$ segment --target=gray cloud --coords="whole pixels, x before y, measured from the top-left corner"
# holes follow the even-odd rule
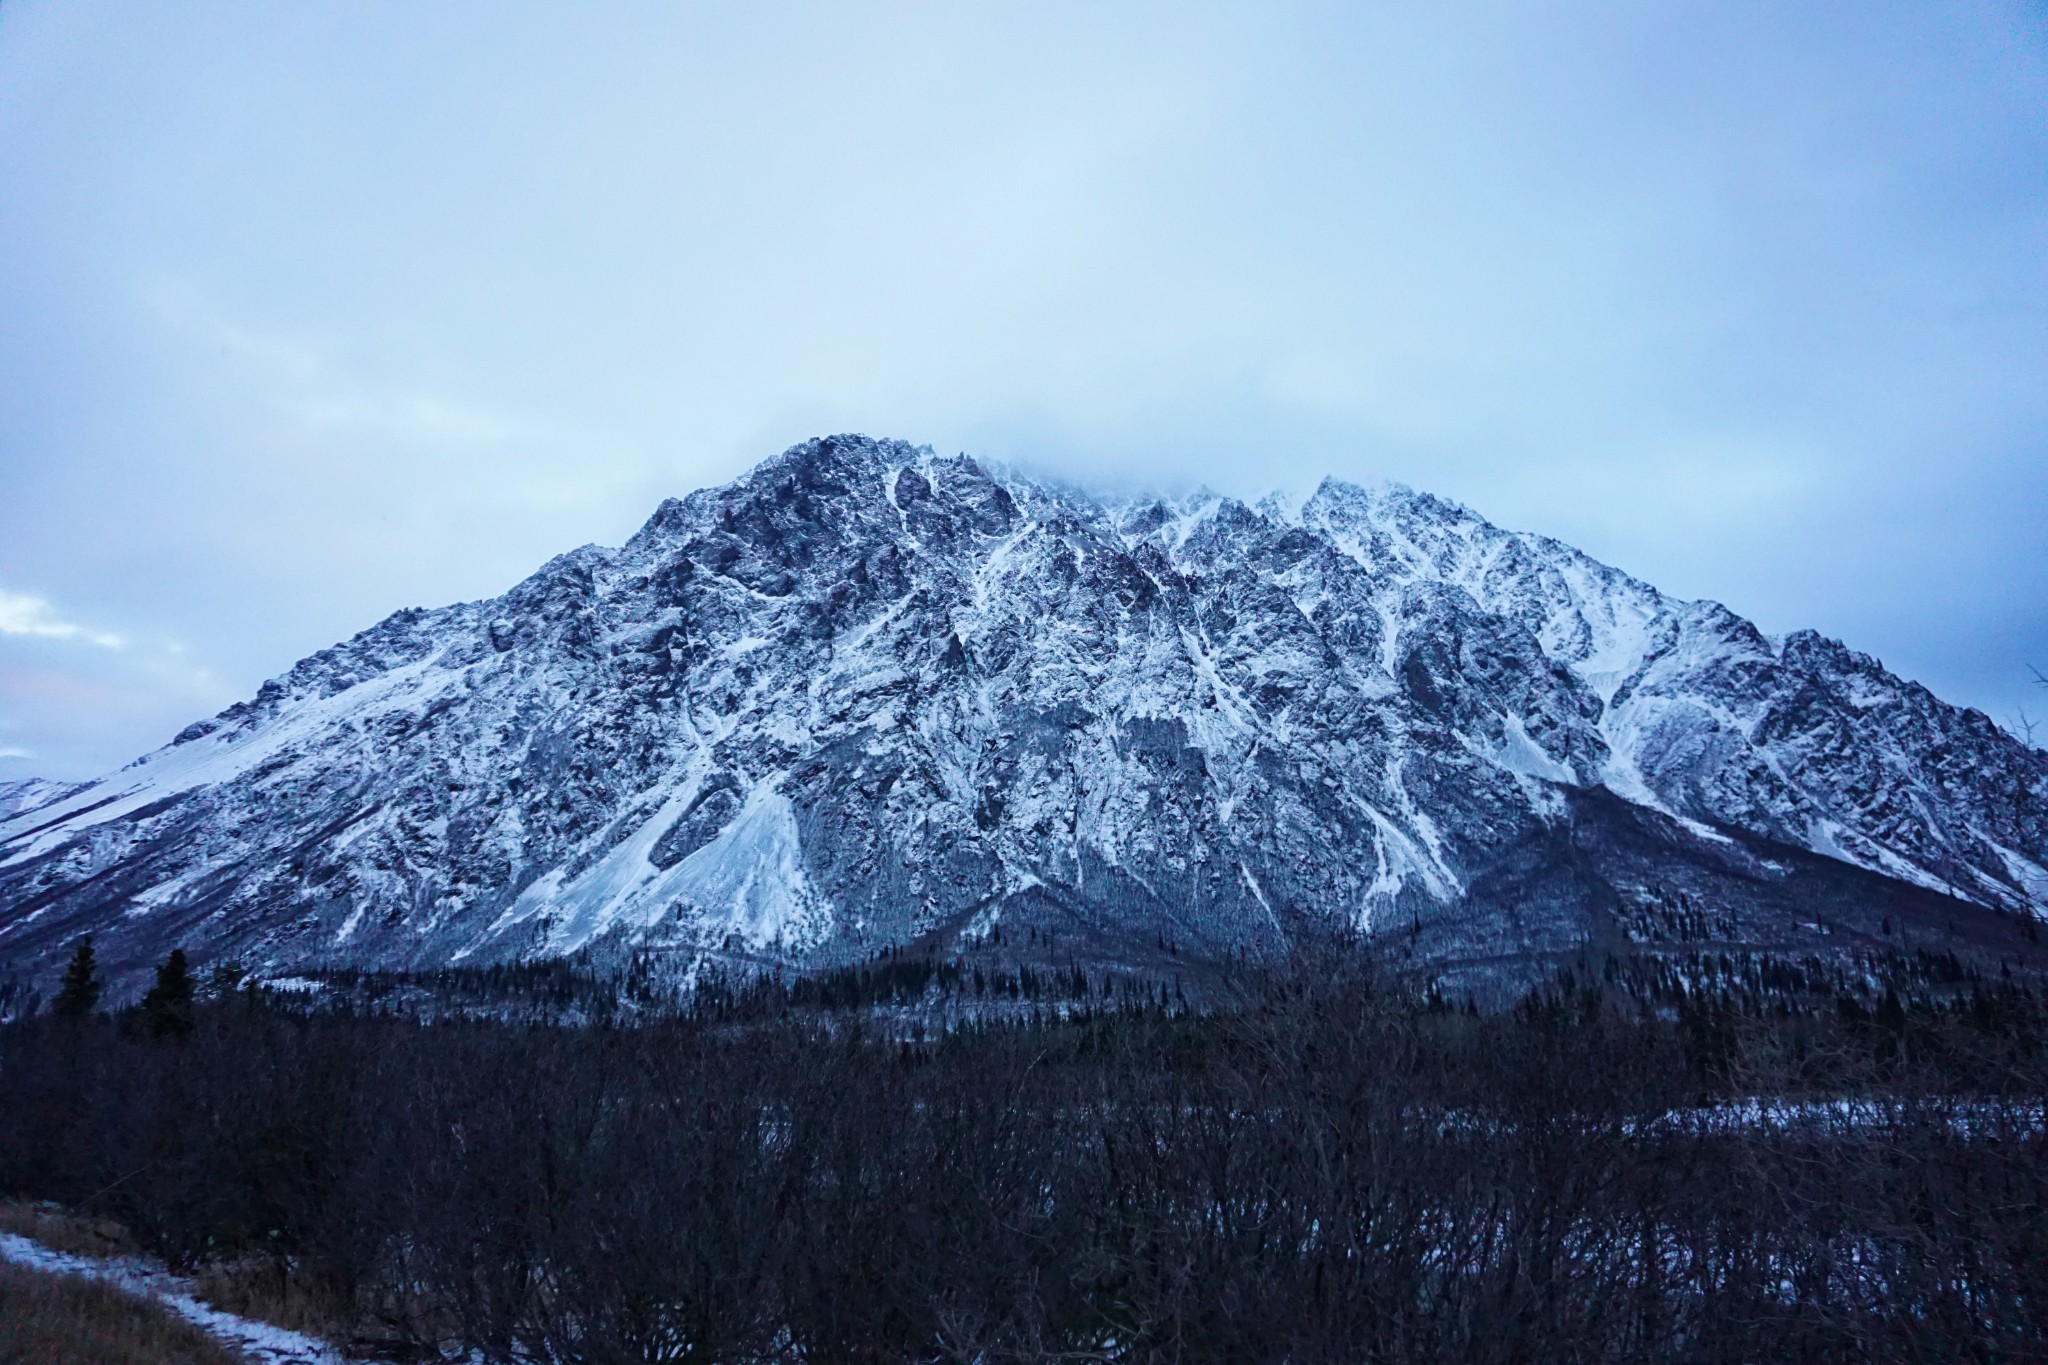
[[[2009,715],[2048,653],[2048,182],[2048,46],[2037,9],[1991,5],[974,6],[494,7],[490,15],[401,4],[151,5],[15,0],[0,19],[0,584],[131,646],[0,633],[0,747],[0,772],[84,773],[122,761],[309,652],[400,606],[494,593],[571,544],[623,539],[661,496],[723,479],[803,435],[847,428],[934,442],[1093,484],[1307,489],[1321,476],[1399,478],[1575,543],[1674,592],[1718,597],[1774,630],[1816,625],[1959,700]]]

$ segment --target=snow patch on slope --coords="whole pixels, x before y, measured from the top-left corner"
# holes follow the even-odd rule
[[[459,683],[459,675],[439,669],[440,652],[428,658],[395,668],[327,697],[302,700],[272,722],[244,732],[224,731],[155,751],[106,778],[79,789],[66,798],[0,822],[0,849],[25,839],[0,860],[0,868],[20,863],[61,845],[82,830],[127,816],[157,801],[205,787],[232,782],[303,745],[308,747],[347,721],[410,690],[415,709]],[[438,681],[441,687],[421,686]]]
[[[750,950],[797,950],[815,945],[831,932],[832,904],[812,886],[805,870],[793,805],[771,782],[756,786],[740,811],[714,839],[669,868],[660,868],[648,859],[657,842],[698,796],[698,783],[678,787],[639,829],[581,875],[570,878],[558,867],[531,884],[478,942],[456,955],[463,959],[516,926],[536,921],[545,925],[544,950],[549,955],[569,955],[617,931],[637,939],[666,920],[686,929],[701,943],[713,947],[735,939]]]
[[[1577,786],[1578,776],[1570,766],[1552,757],[1529,735],[1522,717],[1509,713],[1502,716],[1504,737],[1501,745],[1485,754],[1492,762],[1513,772],[1545,781]]]

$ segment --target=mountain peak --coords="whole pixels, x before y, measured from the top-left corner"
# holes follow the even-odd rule
[[[48,974],[80,931],[101,934],[109,970],[138,972],[172,943],[270,971],[320,966],[411,967],[581,954],[596,962],[820,966],[911,943],[973,953],[1004,925],[1045,951],[1138,971],[1171,941],[1194,963],[1268,950],[1319,926],[1389,934],[1445,972],[1483,973],[1609,948],[1881,947],[1880,919],[1928,946],[1997,932],[1994,913],[2048,909],[2048,758],[1834,642],[1797,631],[1777,647],[1719,605],[1679,602],[1554,540],[1500,529],[1460,505],[1403,487],[1324,481],[1308,499],[1104,499],[902,442],[841,434],[795,445],[728,485],[664,501],[622,550],[585,547],[557,558],[497,600],[401,614],[316,656],[128,770],[0,815],[0,965]]]

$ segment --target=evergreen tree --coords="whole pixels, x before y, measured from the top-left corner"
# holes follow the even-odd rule
[[[209,974],[207,989],[207,999],[228,1000],[242,986],[247,978],[247,970],[239,962],[225,962],[215,965]]]
[[[193,1007],[194,985],[183,949],[173,949],[163,965],[156,969],[154,984],[142,1001],[141,1010],[144,1025],[152,1036],[161,1038],[188,1035],[194,1027]]]
[[[102,984],[98,978],[91,935],[86,935],[79,940],[74,955],[63,976],[59,993],[53,1003],[53,1012],[60,1017],[80,1019],[90,1016],[102,995]]]

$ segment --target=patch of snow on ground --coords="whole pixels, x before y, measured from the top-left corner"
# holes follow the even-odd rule
[[[141,1257],[98,1259],[59,1252],[26,1237],[0,1231],[0,1258],[19,1266],[51,1274],[70,1274],[105,1283],[132,1295],[155,1302],[259,1365],[345,1365],[346,1358],[336,1346],[309,1336],[219,1310],[197,1300],[188,1281]]]

